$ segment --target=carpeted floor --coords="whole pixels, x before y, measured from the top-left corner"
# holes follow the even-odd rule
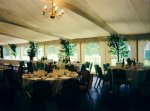
[[[94,87],[94,86],[96,78],[95,76],[93,80],[93,85],[91,89],[89,91],[92,98],[92,101],[89,100],[89,97],[87,93],[80,93],[79,97],[79,101],[78,104],[73,105],[71,104],[66,104],[60,107],[58,104],[57,99],[55,98],[51,101],[47,101],[44,103],[43,103],[40,101],[30,101],[30,107],[33,106],[30,109],[30,111],[150,111],[150,99],[149,95],[148,97],[140,96],[142,95],[134,96],[136,95],[131,93],[133,92],[127,93],[124,87],[122,86],[120,89],[119,93],[112,94],[108,89],[110,88],[106,85],[103,90],[103,92],[101,92],[101,87],[95,88]],[[6,99],[5,101],[0,98],[0,111],[26,111],[22,109],[17,109],[11,110],[7,104],[7,103]],[[18,106],[22,105],[21,104],[21,102],[17,102]],[[25,102],[24,104],[26,104]]]

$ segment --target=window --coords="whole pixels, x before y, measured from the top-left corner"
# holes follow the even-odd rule
[[[4,47],[4,59],[10,59],[10,48],[8,47]]]
[[[144,65],[146,66],[150,66],[150,42],[148,42],[145,47],[144,50]]]
[[[22,59],[25,60],[29,60],[29,57],[27,53],[29,46],[23,46],[25,47],[21,47],[23,48],[23,52]]]
[[[127,58],[131,58],[131,49],[128,43],[126,41],[126,46],[129,51],[127,56],[121,57],[124,58],[126,60]],[[112,66],[116,66],[117,58],[117,56],[115,55],[111,55],[112,60],[111,58],[111,64]],[[122,59],[119,60],[122,61]],[[125,62],[126,62],[127,61],[125,61]]]
[[[77,46],[74,44],[72,44],[70,45],[74,47],[72,49],[73,55],[70,56],[70,59],[73,63],[73,61],[77,61]]]
[[[58,55],[57,51],[57,47],[54,45],[50,45],[48,48],[48,53],[47,58],[54,61],[58,61],[58,56],[57,53]]]
[[[42,58],[44,55],[44,48],[41,46],[39,46],[38,51],[37,58],[35,59],[39,59],[38,60]]]
[[[85,62],[89,62],[93,63],[92,69],[91,72],[95,72],[95,70],[93,66],[95,65],[93,64],[101,64],[101,60],[100,49],[100,45],[99,47],[98,43],[90,43],[86,45],[85,48],[84,53],[85,51]]]
[[[19,60],[20,58],[20,48],[22,47],[17,47],[16,50],[16,59]]]

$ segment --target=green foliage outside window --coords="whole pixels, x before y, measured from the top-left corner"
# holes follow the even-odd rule
[[[116,54],[117,58],[117,62],[120,62],[120,58],[127,57],[128,57],[128,51],[129,53],[128,47],[125,41],[127,40],[121,38],[119,35],[115,34],[111,34],[111,36],[110,36],[107,44],[110,48],[109,52],[113,55],[115,56]]]
[[[4,56],[9,56],[10,55],[10,51],[9,47],[5,47],[4,50]]]
[[[23,49],[23,54],[24,56],[28,56],[28,49],[29,47],[28,46],[24,46]]]
[[[48,48],[48,53],[51,54],[56,54],[57,53],[57,49],[56,46],[52,45],[51,44]]]
[[[86,45],[85,50],[85,55],[89,55],[89,56],[94,54],[95,55],[100,55],[100,47],[96,44],[98,43],[90,43]]]

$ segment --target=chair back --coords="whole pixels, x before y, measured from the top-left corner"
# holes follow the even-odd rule
[[[88,82],[90,79],[90,72],[87,70],[85,70],[81,72],[82,74],[81,79],[84,80]]]
[[[18,78],[18,76],[16,72],[15,73],[13,69],[8,69],[4,71],[4,76],[5,76],[7,81],[9,85],[10,91],[14,92],[22,90],[22,87],[20,78]]]
[[[90,73],[93,65],[93,63],[90,63],[89,69]]]
[[[96,64],[94,66],[95,68],[95,72],[97,76],[98,74],[97,66],[98,68],[99,66],[100,65]]]
[[[90,62],[85,62],[86,68],[89,68],[90,66]]]
[[[93,78],[93,74],[92,76],[88,70],[84,70],[83,72],[82,70],[82,76],[80,82],[80,86],[84,85],[82,86],[84,86],[83,89],[84,90],[90,89],[92,85]]]
[[[4,93],[9,91],[9,86],[8,82],[7,82],[5,77],[1,77],[0,80],[0,99],[2,94],[2,97]]]
[[[27,62],[27,68],[28,72],[33,72],[33,69],[32,62]]]
[[[63,82],[62,89],[62,94],[67,100],[67,98],[70,99],[68,98],[72,99],[76,99],[78,97],[79,93],[79,80],[75,79],[71,78],[73,79],[69,79]]]
[[[118,82],[123,83],[127,81],[126,73],[125,70],[121,69],[114,69],[113,72],[113,80],[114,82]]]
[[[15,97],[15,98],[12,111],[29,111],[29,107],[31,98],[28,92],[22,91],[18,91],[20,92],[16,92]]]
[[[106,74],[110,65],[109,63],[105,63],[107,64],[103,64],[104,74]]]
[[[65,65],[65,68],[69,70],[70,71],[76,71],[75,67],[73,66],[75,65]]]
[[[51,89],[52,91],[51,84],[45,81],[38,81],[34,83],[33,84],[33,91],[32,95],[33,99],[37,99],[44,100],[51,99],[52,97],[52,93]]]
[[[40,62],[36,62],[37,69],[41,69],[41,63]]]
[[[146,70],[146,73],[145,82],[150,83],[150,70]]]
[[[98,66],[97,69],[98,73],[98,77],[102,77],[103,74],[102,71],[101,67]]]
[[[52,65],[53,64],[49,63],[45,65],[45,72],[46,70],[48,74],[49,73],[53,71],[52,66]]]
[[[81,72],[85,70],[86,70],[86,65],[84,64],[82,64],[80,72]]]
[[[20,67],[21,67],[25,66],[25,62],[23,61],[19,61]]]
[[[91,89],[93,81],[93,74],[90,74],[90,78],[89,82],[88,89]]]

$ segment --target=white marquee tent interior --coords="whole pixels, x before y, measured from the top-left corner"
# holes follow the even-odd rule
[[[49,2],[52,0],[2,0],[0,4],[0,45],[9,44],[14,44],[25,43],[29,41],[42,42],[47,41],[58,40],[62,37],[68,39],[91,38],[95,37],[104,38],[111,33],[117,33],[122,35],[126,35],[131,38],[133,38],[141,35],[149,39],[150,37],[150,0],[54,0],[58,7],[64,9],[64,15],[60,17],[57,17],[53,19],[49,18],[49,16],[42,16],[42,10],[45,4],[49,7]]]
[[[100,44],[101,50],[101,62],[100,64],[104,63],[111,62],[110,54],[108,54],[109,49],[106,46],[106,41],[110,35],[110,33],[116,33],[129,40],[128,43],[130,45],[132,52],[131,58],[136,58],[136,60],[140,62],[144,62],[144,52],[146,45],[150,40],[150,0],[53,0],[59,8],[64,10],[64,14],[61,16],[56,16],[55,18],[51,19],[47,12],[43,17],[43,9],[46,4],[49,10],[52,0],[3,0],[0,4],[0,45],[8,46],[8,44],[21,44],[21,46],[32,41],[40,43],[56,43],[52,41],[57,41],[61,38],[77,41],[78,43],[78,56],[77,60],[81,62],[85,62],[86,61],[84,57],[84,52],[81,53],[81,50],[86,46],[84,45],[85,41],[100,41],[99,46]],[[47,56],[47,52],[44,44],[43,49],[43,54],[39,58],[43,56]],[[22,55],[23,51],[21,51],[19,59],[29,59],[28,56],[25,57]],[[7,59],[14,59],[14,57],[10,57]],[[140,41],[144,39],[144,42]],[[79,43],[80,39],[82,42]],[[105,42],[101,41],[105,40]],[[150,46],[146,46],[149,48]]]
[[[150,82],[147,75],[150,71],[150,0],[53,0],[59,8],[64,10],[64,14],[61,16],[57,16],[52,19],[47,12],[43,16],[43,9],[46,4],[49,10],[51,0],[0,0],[0,111],[26,111],[33,103],[33,108],[37,109],[31,111],[47,111],[52,110],[57,107],[54,111],[79,111],[146,111],[150,111],[149,100],[150,102]],[[127,39],[126,45],[130,53],[126,57],[122,57],[119,62],[119,68],[118,66],[117,56],[109,53],[110,49],[107,43],[108,38],[112,33],[116,33],[121,37]],[[72,64],[75,72],[65,71],[65,65],[64,61],[68,56],[65,55],[63,59],[59,56],[61,51],[60,37],[68,40],[77,46],[74,49],[75,54],[69,58],[69,65]],[[87,89],[83,91],[86,95],[83,97],[74,97],[66,96],[65,92],[70,95],[75,96],[67,92],[70,90],[70,85],[64,85],[67,86],[68,91],[61,92],[63,88],[64,81],[68,80],[70,78],[75,78],[81,80],[81,89]],[[27,52],[32,50],[29,47],[29,41],[33,41],[39,44],[38,53],[33,56],[34,61],[32,61],[32,56],[29,56]],[[86,62],[90,62],[89,69],[90,73],[85,72],[85,75],[82,76],[81,66]],[[123,73],[119,73],[118,79],[115,86],[115,79],[113,69],[123,69]],[[96,67],[93,67],[97,64],[102,68],[102,72],[100,76],[97,73]],[[104,66],[107,62],[110,66],[110,73],[105,73],[108,68],[105,70]],[[18,79],[12,79],[10,78],[14,74],[10,68],[14,69],[17,75]],[[10,45],[16,45],[16,55],[13,55],[12,47],[10,49]],[[46,81],[46,88],[44,83],[35,85],[33,83],[37,81]],[[21,90],[16,90],[19,85],[15,83],[21,83]],[[28,99],[24,98],[26,92],[28,96],[31,95]],[[48,81],[52,87],[47,87]],[[77,87],[73,80],[72,84],[77,88]],[[80,110],[76,110],[75,106],[79,107]],[[73,106],[73,110],[67,109]],[[140,90],[141,95],[137,96]],[[65,96],[60,97],[64,92]],[[72,88],[70,92],[75,92]],[[41,64],[42,68],[37,66]],[[106,75],[111,73],[110,77]],[[56,98],[52,96],[57,94]],[[4,79],[2,82],[2,74]],[[80,77],[76,72],[79,72]],[[5,75],[11,76],[8,78]],[[52,89],[51,93],[47,92],[51,90]],[[42,84],[44,86],[41,90]],[[35,89],[35,96],[33,95]],[[65,106],[67,110],[63,109]],[[126,72],[125,78],[123,77]],[[128,61],[130,57],[131,61]],[[82,92],[77,90],[76,92]],[[50,95],[48,97],[44,95]],[[74,95],[79,95],[78,93]]]

